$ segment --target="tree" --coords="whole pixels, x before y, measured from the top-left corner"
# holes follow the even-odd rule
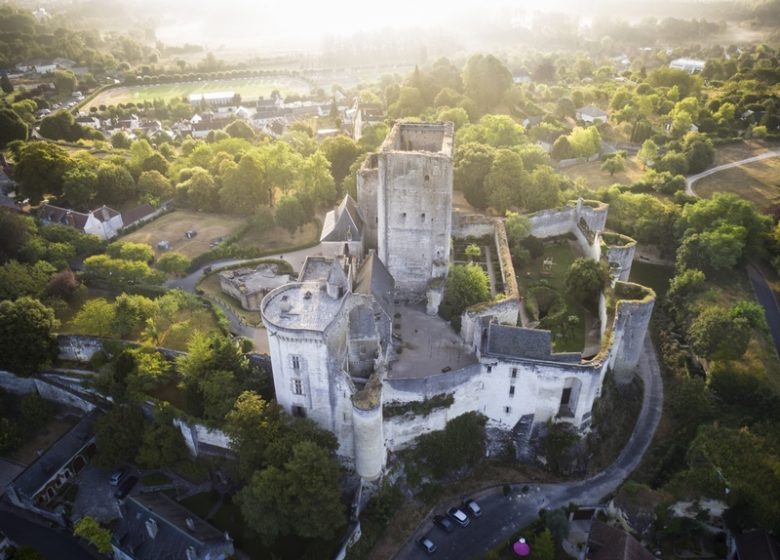
[[[259,158],[254,154],[247,154],[242,157],[237,167],[229,169],[224,175],[222,181],[223,185],[219,192],[220,203],[226,211],[241,214],[250,214],[261,204],[267,203],[273,197],[272,186],[266,179],[266,171]]]
[[[480,111],[485,112],[496,106],[501,100],[504,94],[512,84],[512,76],[510,71],[496,58],[492,55],[483,55],[479,54],[471,57],[467,62],[463,71],[463,80],[465,92],[476,104]]]
[[[271,466],[261,471],[255,472],[250,481],[238,495],[237,501],[247,525],[267,543],[273,542],[278,536],[292,534],[305,538],[329,539],[346,523],[344,508],[340,500],[339,480],[340,476],[339,468],[333,456],[310,441],[302,441],[293,447],[292,454],[282,467]]]
[[[485,429],[486,417],[476,412],[470,412],[461,415],[448,422],[444,430],[429,433],[419,437],[417,445],[417,454],[430,469],[434,477],[440,478],[464,468],[473,467],[484,457],[485,441]]]
[[[40,370],[56,358],[58,350],[57,340],[52,334],[59,324],[52,309],[29,297],[22,297],[14,301],[5,300],[0,302],[0,339],[3,343],[0,347],[0,368],[11,371],[19,375],[28,376]]]
[[[292,234],[302,225],[306,222],[307,217],[304,212],[300,202],[298,198],[294,196],[286,196],[279,201],[275,215],[275,220],[278,225],[288,230]]]
[[[163,174],[156,170],[144,171],[140,176],[138,182],[138,190],[143,200],[155,206],[161,202],[168,199],[173,195],[174,191],[172,184]]]
[[[45,195],[52,195],[57,196],[62,195],[64,176],[74,165],[73,161],[61,147],[48,142],[31,142],[24,144],[19,153],[14,171],[15,180],[19,183],[19,191],[22,196],[30,199],[30,204],[38,204]]]
[[[235,120],[223,129],[227,134],[234,138],[242,138],[250,140],[255,138],[255,132],[247,123],[241,120]]]
[[[3,107],[0,111],[0,149],[5,149],[8,143],[19,140],[27,140],[28,130],[27,125],[15,111]]]
[[[388,106],[388,115],[394,118],[412,117],[416,117],[422,114],[426,108],[426,103],[421,91],[415,87],[401,86],[398,97],[396,101]]]
[[[140,446],[135,460],[140,466],[151,469],[162,468],[173,468],[189,458],[188,451],[180,431],[168,422],[156,424],[146,424]]]
[[[527,177],[523,165],[522,158],[515,152],[509,149],[502,148],[495,152],[495,157],[492,163],[490,171],[485,178],[485,189],[488,204],[502,214],[517,200],[519,192],[519,187]]]
[[[580,127],[575,127],[568,137],[569,143],[576,157],[587,157],[599,153],[601,146],[601,138],[597,126],[591,126],[586,128]]]
[[[127,379],[128,388],[132,389],[138,393],[147,393],[153,390],[161,384],[165,383],[171,380],[173,372],[170,362],[159,352],[151,348],[145,347],[141,347],[130,351],[134,359],[135,366],[134,370]]]
[[[63,184],[63,197],[70,208],[82,211],[88,211],[92,209],[92,200],[96,197],[98,186],[98,179],[97,174],[92,167],[85,165],[77,164],[77,166],[71,169],[65,174]]]
[[[147,262],[151,261],[154,257],[154,251],[151,246],[145,243],[139,243],[124,241],[116,241],[108,245],[106,249],[107,254],[113,258],[132,261]]]
[[[238,458],[240,472],[245,478],[249,478],[252,472],[264,465],[266,449],[270,443],[277,439],[282,428],[281,421],[281,411],[276,403],[269,403],[256,393],[249,391],[243,391],[236,400],[231,411],[226,416],[225,432],[231,437],[231,448],[235,450]]]
[[[555,172],[552,168],[546,165],[540,165],[531,173],[530,180],[525,180],[520,184],[519,199],[520,204],[530,212],[534,212],[545,209],[558,207],[561,197],[560,193],[562,180],[560,175]]]
[[[57,94],[62,98],[70,96],[74,91],[77,81],[75,74],[68,70],[56,70],[54,73],[53,80]]]
[[[550,155],[554,159],[559,161],[573,158],[575,157],[575,153],[569,141],[568,137],[564,136],[559,136],[555,141],[552,147]]]
[[[73,327],[78,334],[104,337],[109,335],[114,331],[115,313],[113,304],[102,298],[96,298],[86,302],[81,309],[73,319]]]
[[[360,146],[347,136],[340,135],[327,138],[322,142],[319,150],[325,157],[329,163],[331,174],[337,186],[341,186],[348,173],[351,166],[361,153]]]
[[[534,559],[543,560],[554,560],[555,556],[555,550],[553,537],[549,529],[545,529],[544,531],[535,536],[532,548]]]
[[[14,212],[4,211],[0,211],[0,263],[4,262],[17,256],[19,251],[29,237],[29,233],[31,222]]]
[[[745,352],[750,341],[751,333],[751,326],[747,319],[739,315],[732,317],[726,310],[716,307],[707,307],[693,321],[688,331],[688,337],[691,343],[692,350],[698,355],[708,359],[725,360],[735,360],[740,358]]]
[[[444,319],[452,321],[458,331],[460,326],[460,317],[464,310],[472,305],[490,300],[489,279],[483,269],[474,263],[466,265],[455,265],[450,267],[449,273],[446,281],[444,297],[440,309],[440,314]]]
[[[98,452],[95,461],[97,465],[106,468],[112,468],[118,465],[132,461],[136,456],[143,440],[145,418],[138,407],[134,405],[116,405],[95,422],[95,433]]]
[[[0,89],[6,94],[13,93],[14,87],[7,74],[7,73],[3,72],[0,76]]]
[[[191,264],[191,260],[184,255],[176,252],[169,252],[162,255],[157,261],[156,266],[160,270],[174,276],[184,276],[188,270]]]
[[[145,262],[114,259],[106,255],[94,255],[84,260],[84,278],[87,283],[93,282],[104,283],[113,287],[121,287],[136,284],[162,284],[166,278],[162,272],[151,269]]]
[[[71,269],[66,269],[52,275],[48,282],[44,293],[48,296],[59,298],[65,301],[69,301],[80,287],[80,283]]]
[[[479,246],[475,243],[471,243],[466,247],[465,252],[466,256],[469,257],[470,262],[473,262],[475,258],[478,258],[481,254],[481,250]]]
[[[585,305],[590,308],[594,308],[597,304],[598,298],[602,291],[608,285],[609,279],[609,271],[606,265],[602,262],[586,258],[578,258],[572,264],[566,276],[565,282],[568,291],[572,296]]]
[[[188,205],[197,210],[204,211],[213,211],[218,208],[220,194],[214,180],[208,171],[200,167],[191,168],[192,173],[188,179],[180,183],[176,187],[177,197],[184,199]],[[230,199],[231,206],[238,203]],[[235,188],[234,184],[231,189]]]
[[[684,151],[688,166],[688,172],[693,174],[703,171],[714,162],[715,150],[712,141],[705,136],[695,133],[689,133],[684,140]]]
[[[461,145],[457,145],[454,161],[453,179],[455,188],[462,192],[469,203],[476,208],[484,208],[488,205],[484,185],[486,177],[490,171],[495,157],[495,151],[492,147],[476,142]]]
[[[568,537],[570,529],[568,514],[565,508],[560,508],[549,512],[544,516],[544,520],[546,528],[550,533],[553,538],[554,543],[559,544]]]
[[[131,141],[127,135],[121,130],[116,132],[111,136],[110,141],[113,147],[119,149],[129,149],[131,146]]]
[[[0,267],[0,299],[15,299],[22,296],[42,297],[49,279],[56,269],[46,261],[39,261],[32,265],[23,264],[13,260]]]
[[[113,535],[110,530],[102,527],[95,519],[89,516],[84,516],[75,523],[73,533],[77,537],[83,538],[96,548],[102,554],[109,554],[112,550],[111,540]]]
[[[20,403],[21,422],[28,433],[32,434],[37,432],[48,424],[53,417],[56,410],[55,406],[52,402],[45,399],[36,393],[28,393],[21,398]]]
[[[75,141],[83,137],[83,131],[81,126],[76,123],[73,114],[66,110],[61,110],[42,118],[39,130],[41,135],[49,139],[58,140]]]
[[[618,154],[608,158],[603,162],[601,166],[601,170],[609,173],[612,178],[615,173],[625,171],[625,159],[622,154]]]
[[[133,177],[125,167],[111,163],[104,163],[99,166],[97,174],[98,184],[96,197],[100,203],[111,205],[119,205],[133,198],[136,194],[136,186]]]

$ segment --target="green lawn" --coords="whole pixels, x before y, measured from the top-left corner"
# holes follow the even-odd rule
[[[578,255],[574,253],[565,237],[560,237],[553,240],[548,238],[545,242],[545,250],[543,255],[537,259],[532,260],[529,265],[522,267],[516,267],[516,273],[521,294],[526,293],[528,289],[535,286],[544,285],[555,290],[562,295],[567,307],[566,316],[573,315],[577,316],[579,320],[578,327],[559,332],[553,332],[553,344],[555,352],[582,352],[585,345],[586,312],[581,304],[567,295],[565,284],[565,277],[571,265]],[[543,263],[546,258],[551,258],[553,262],[549,275],[543,274]]]
[[[231,91],[240,95],[243,101],[253,101],[261,97],[268,98],[273,91],[277,90],[283,94],[308,94],[311,90],[309,83],[302,79],[291,76],[271,76],[233,79],[204,80],[161,84],[142,85],[112,88],[101,93],[85,106],[85,110],[102,105],[112,105],[131,102],[136,103],[160,99],[169,100],[175,98],[181,98],[196,93],[210,93]]]

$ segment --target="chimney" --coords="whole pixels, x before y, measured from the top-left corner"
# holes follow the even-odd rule
[[[157,535],[158,529],[157,523],[155,519],[149,518],[145,524],[148,535],[149,534],[150,538],[154,539]]]
[[[187,517],[185,520],[186,525],[189,530],[194,532],[195,530],[195,525],[194,521],[191,517]]]

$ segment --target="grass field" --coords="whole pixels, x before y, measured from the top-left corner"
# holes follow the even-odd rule
[[[768,210],[773,206],[780,203],[780,158],[773,158],[725,170],[703,178],[693,185],[694,192],[704,198],[710,198],[715,192],[731,192],[756,204],[760,210]]]
[[[625,185],[629,185],[640,179],[644,172],[641,166],[632,159],[628,158],[626,161],[625,170],[610,176],[610,174],[601,170],[602,161],[596,161],[574,165],[562,170],[562,173],[573,180],[580,177],[584,178],[587,182],[587,186],[591,189],[596,189],[602,187],[607,187],[617,183]]]
[[[135,103],[162,99],[167,100],[184,97],[194,93],[209,93],[231,91],[241,95],[242,100],[256,100],[260,97],[269,97],[272,91],[277,90],[283,94],[308,94],[310,90],[309,83],[301,79],[290,76],[271,76],[263,77],[195,81],[144,85],[110,88],[98,95],[85,106],[86,111],[92,106],[111,105],[131,102]]]
[[[244,223],[243,219],[232,216],[183,210],[179,210],[165,215],[122,238],[123,241],[146,243],[150,245],[155,249],[157,256],[164,253],[156,248],[159,241],[169,241],[172,250],[192,258],[208,251],[210,242],[218,238],[230,236],[238,230]],[[192,239],[187,239],[184,235],[187,230],[195,230],[198,235]]]
[[[315,242],[319,239],[320,229],[320,223],[316,221],[312,221],[299,228],[295,233],[291,234],[285,229],[275,226],[271,230],[261,232],[254,228],[250,228],[238,239],[238,244],[242,246],[251,246],[258,247],[264,251],[270,251],[281,250],[291,247],[297,247],[306,244]]]

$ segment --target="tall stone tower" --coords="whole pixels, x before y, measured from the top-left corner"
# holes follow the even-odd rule
[[[446,278],[449,258],[452,220],[453,164],[453,147],[454,127],[452,123],[429,123],[399,122],[394,125],[377,156],[378,172],[376,191],[376,238],[378,255],[396,281],[396,294],[401,299],[419,301],[424,299],[433,278]]]

